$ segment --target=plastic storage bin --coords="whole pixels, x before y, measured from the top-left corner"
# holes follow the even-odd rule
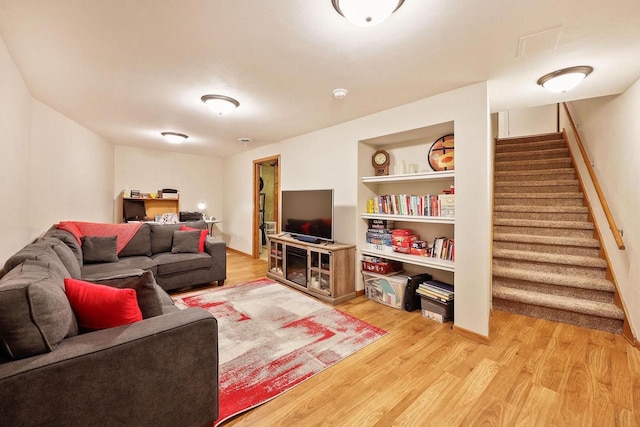
[[[404,309],[404,296],[408,277],[402,274],[384,275],[362,271],[365,289],[365,294],[367,298],[393,308],[400,309]]]

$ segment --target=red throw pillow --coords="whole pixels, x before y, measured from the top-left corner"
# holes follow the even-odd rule
[[[137,302],[136,291],[132,289],[121,289],[108,286],[95,284],[76,279],[66,278],[64,280],[66,293],[79,325],[86,330],[93,330],[104,329],[129,324],[142,320],[142,314]]]
[[[201,231],[200,239],[198,248],[199,252],[204,252],[205,242],[206,238],[208,234],[208,230],[201,230],[197,228],[190,227],[183,225],[180,226],[180,231]]]

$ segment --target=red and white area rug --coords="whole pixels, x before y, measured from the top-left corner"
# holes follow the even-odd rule
[[[218,320],[220,369],[219,376],[219,417],[215,425],[240,413],[264,403],[297,385],[385,335],[385,331],[331,307],[321,302],[268,279],[261,279],[233,287],[221,288],[173,298],[179,308],[202,307],[212,313]]]

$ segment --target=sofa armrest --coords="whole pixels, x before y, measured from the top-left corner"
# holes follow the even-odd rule
[[[211,236],[207,236],[205,243],[205,252],[209,253],[212,258],[213,262],[212,270],[216,272],[216,277],[220,277],[216,280],[222,280],[226,279],[226,243],[221,239]]]
[[[186,426],[212,425],[218,415],[218,332],[216,319],[207,311],[196,308],[188,308],[124,326],[89,333],[65,339],[53,352],[0,365],[0,412],[5,425],[38,426],[122,425],[153,426],[177,425]]]

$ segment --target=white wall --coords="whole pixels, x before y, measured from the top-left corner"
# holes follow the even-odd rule
[[[618,227],[623,230],[623,238],[626,250],[617,249],[604,214],[601,210],[594,210],[594,216],[599,228],[630,318],[630,323],[637,337],[640,330],[640,257],[640,212],[640,125],[640,80],[621,95],[571,102],[570,109],[573,117],[602,189]],[[594,206],[598,199],[594,189],[590,189],[586,193]],[[582,162],[578,162],[580,167],[584,168]]]
[[[223,213],[223,162],[221,158],[201,156],[115,145],[115,171],[113,199],[117,201],[118,197],[124,189],[133,189],[145,192],[153,192],[165,188],[173,188],[179,190],[180,196],[180,211],[198,211],[198,203],[203,200],[206,205],[206,215],[225,220]],[[117,208],[112,219],[119,222],[121,214]],[[224,228],[226,223],[222,222],[219,227]]]
[[[26,244],[32,233],[29,221],[28,155],[30,122],[32,99],[24,82],[7,50],[3,41],[0,37],[0,132],[3,136],[0,140],[0,180],[3,184],[3,195],[0,199],[0,210],[5,226],[2,233],[2,243],[0,247],[0,266],[12,254]]]
[[[111,219],[113,184],[113,148],[110,143],[73,121],[32,98],[25,83],[4,44],[0,38],[0,130],[4,136],[0,143],[2,163],[0,178],[4,186],[0,206],[0,211],[7,225],[4,229],[0,249],[0,263],[46,230],[58,221],[71,219],[105,221]]]
[[[499,127],[499,138],[503,138],[557,132],[557,104],[546,105],[528,108],[511,110],[498,113]]]
[[[252,192],[253,160],[274,155],[281,155],[281,189],[333,188],[336,219],[335,239],[343,243],[359,243],[363,238],[356,231],[361,221],[357,208],[358,168],[358,141],[450,121],[455,121],[456,147],[456,188],[457,198],[455,234],[456,240],[456,326],[488,336],[491,266],[490,247],[491,225],[491,202],[492,174],[489,113],[486,83],[480,83],[297,137],[230,157],[225,161],[225,235],[230,247],[248,253],[252,251]]]
[[[53,224],[65,220],[111,222],[113,207],[113,180],[114,158],[113,144],[38,101],[34,100],[32,110],[29,164],[30,174],[30,222],[40,234]]]

